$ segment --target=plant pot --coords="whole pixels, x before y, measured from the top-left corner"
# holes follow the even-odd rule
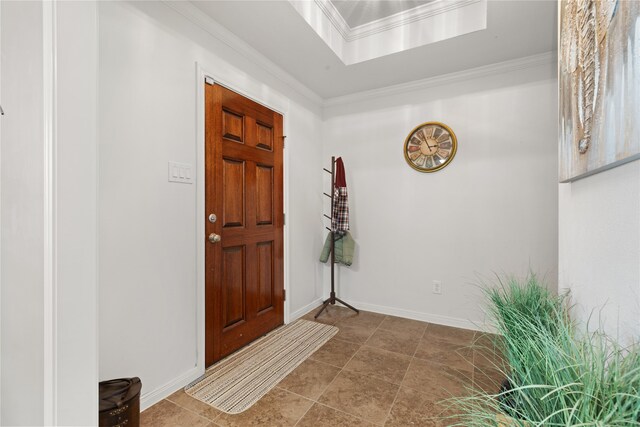
[[[502,382],[500,388],[500,397],[499,399],[500,405],[505,412],[512,414],[516,412],[515,401],[507,395],[502,394],[512,390],[512,386],[508,378],[505,378]],[[506,414],[496,414],[496,420],[499,427],[515,427],[528,426],[529,424],[524,421],[520,421]]]

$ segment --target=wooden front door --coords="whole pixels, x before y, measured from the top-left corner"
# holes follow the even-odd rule
[[[283,119],[281,115],[217,84],[205,84],[205,173],[206,215],[205,220],[206,270],[205,361],[208,366],[282,324],[284,308],[283,269]]]

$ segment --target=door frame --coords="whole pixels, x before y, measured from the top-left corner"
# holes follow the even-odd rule
[[[215,67],[196,62],[196,167],[196,216],[195,220],[196,248],[196,368],[201,376],[205,370],[205,253],[205,221],[206,217],[205,192],[205,94],[204,90],[205,78],[212,79],[214,83],[225,87],[282,115],[283,119],[283,134],[287,136],[289,128],[288,114],[289,110],[289,99],[263,83],[251,78],[240,76],[232,71],[225,76],[215,72]],[[289,250],[289,223],[285,221],[283,232],[284,260],[283,273],[285,296],[290,287],[289,276],[290,267]],[[283,201],[285,214],[289,212],[289,151],[285,147],[283,155]],[[284,300],[284,325],[290,322],[290,296]]]

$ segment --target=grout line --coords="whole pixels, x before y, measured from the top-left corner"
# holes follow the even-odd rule
[[[311,402],[311,404],[309,407],[302,416],[298,419],[294,425],[294,427],[298,425],[299,421],[300,422],[313,406],[316,402],[315,400],[308,397],[283,388],[278,385],[274,386],[274,388],[276,388],[286,392],[302,398]]]
[[[416,358],[415,355],[420,344],[426,333],[427,328],[429,327],[429,323],[427,323],[420,338],[411,358],[410,362],[401,381],[393,401],[385,418],[384,425],[388,421],[392,410],[396,402],[399,395],[401,389],[408,373],[413,362]]]
[[[314,399],[300,394],[282,387],[277,384],[275,387],[286,391],[317,403],[321,403],[316,399]],[[319,399],[333,381],[338,375],[341,371],[342,369],[337,367],[333,365],[326,364],[324,365],[339,369],[338,370],[338,371],[332,380],[323,390],[319,393],[318,398]],[[323,362],[318,362],[321,363]]]
[[[410,361],[406,371],[405,372],[402,378],[402,380],[400,380],[400,384],[393,384],[394,386],[398,385],[398,390],[396,390],[396,394],[393,399],[393,402],[391,402],[391,406],[389,406],[389,411],[388,409],[387,414],[382,422],[383,427],[384,426],[389,418],[389,415],[391,415],[391,411],[396,402],[397,397],[398,399],[398,394],[400,394],[400,388],[402,387],[402,383],[407,375],[407,372],[409,372],[409,367],[411,367],[411,361]],[[382,321],[369,337],[362,345],[358,350],[359,352],[361,348],[365,346],[372,348],[377,348],[372,346],[367,345],[367,344],[371,338],[375,335],[378,330],[384,331],[384,329],[380,329],[380,327],[389,316],[385,315],[384,319],[382,319]],[[417,345],[416,347],[416,351],[418,349]],[[348,362],[344,365],[347,366]],[[412,353],[415,354],[415,351]],[[425,325],[425,329],[426,331],[426,327]],[[392,352],[390,353],[394,353],[396,352]],[[424,331],[423,334],[424,336]],[[383,350],[385,349],[380,349]],[[399,354],[401,353],[396,353]],[[349,362],[351,361],[350,359]]]
[[[357,343],[350,341],[337,337],[336,338],[335,336],[331,338],[334,338],[339,341],[344,342],[351,344],[363,345],[365,343]]]
[[[312,403],[309,407],[304,413],[295,423],[293,426],[294,427],[298,426],[298,425],[300,422],[302,420],[315,404],[315,401],[312,401]]]
[[[372,334],[367,338],[364,343],[362,343],[360,348],[366,345],[376,333],[379,329],[380,331],[380,326],[388,316],[384,314],[384,318],[382,320],[374,330]],[[351,360],[350,358],[349,363]],[[358,351],[360,350],[359,348]],[[354,355],[355,357],[355,354]],[[353,356],[352,357],[353,359]],[[346,364],[345,365],[346,367]]]
[[[312,402],[312,404],[302,416],[300,419],[298,419],[294,425],[294,427],[298,425],[298,423],[302,420],[314,405],[317,404],[336,411],[358,419],[366,422],[371,424],[375,424],[375,423],[353,414],[349,413],[337,408],[332,407],[326,404],[322,403],[315,399],[310,398],[286,389],[276,386],[278,388],[295,395],[303,398]],[[320,395],[319,398],[324,392],[329,386],[327,386]]]
[[[222,412],[219,414],[213,419],[208,418],[203,416],[196,412],[191,409],[179,404],[179,403],[173,401],[166,398],[162,400],[164,400],[176,406],[201,418],[209,423],[213,423],[215,419],[219,418]]]
[[[302,398],[311,402],[312,403],[302,416],[298,419],[294,425],[294,427],[298,424],[300,420],[302,420],[307,413],[312,408],[315,403],[320,403],[315,399],[313,399],[307,396],[305,396],[287,389],[280,387],[276,385],[274,388],[278,388],[286,392]]]
[[[343,371],[352,372],[344,369],[360,350],[364,346],[364,342],[363,344],[357,344],[359,347],[344,365],[329,384],[323,391],[318,398],[319,400],[323,396],[326,391],[330,388]],[[316,401],[318,403],[332,409],[348,414],[357,418],[362,419],[361,418],[349,413],[320,402]],[[380,324],[381,324],[387,316],[386,315],[371,335],[372,337],[378,329]],[[373,424],[371,421],[365,420],[366,421]],[[351,344],[356,344],[355,342]],[[333,366],[335,365],[330,365]]]
[[[332,364],[328,362],[325,362],[314,359],[309,359],[315,362],[323,363],[324,364],[338,369],[342,370],[343,367]]]
[[[319,360],[313,359],[312,360],[311,356],[306,360],[309,360],[315,363],[319,363],[333,368],[342,369],[340,366],[337,366],[330,363]]]
[[[361,417],[350,413],[340,409],[332,407],[326,404],[319,402],[317,402],[317,404],[346,415],[366,422],[366,423],[374,425],[384,425],[382,424],[378,424],[374,422]]]
[[[347,362],[341,367],[336,366],[322,361],[314,360],[315,362],[324,363],[325,365],[333,367],[339,369],[339,370],[334,377],[329,383],[322,391],[319,395],[317,399],[311,399],[314,404],[317,403],[319,404],[346,414],[348,413],[332,407],[327,405],[324,405],[318,401],[324,394],[328,390],[338,377],[343,371],[345,366],[352,360],[355,355],[359,351],[363,344],[355,343],[349,341],[338,339],[335,335],[331,338],[343,342],[358,345],[358,348]],[[298,425],[301,420],[303,419],[313,406],[313,403],[302,416],[300,419],[298,419],[294,425],[294,427]],[[331,325],[340,328],[335,323]],[[354,416],[359,419],[362,419],[352,414],[348,415]],[[296,394],[298,393],[290,392]]]
[[[339,370],[335,375],[331,381],[325,386],[314,401],[319,403],[318,400],[324,393],[329,387],[337,377],[342,371],[342,370],[340,367]]]
[[[426,321],[427,325],[425,327],[425,331],[424,329],[423,333],[421,337],[421,341],[423,339],[427,332],[427,330],[431,324],[427,322]]]
[[[367,344],[362,344],[362,347],[367,347],[367,348],[389,353],[411,359],[414,356],[403,353],[396,352],[392,350],[385,349]]]
[[[379,329],[380,331],[380,326],[388,316],[386,315],[385,315],[381,322],[378,325],[373,332],[362,345],[364,345],[371,340],[371,339],[375,334]]]
[[[309,397],[284,388],[278,385],[277,385],[273,387],[276,388],[277,388],[286,392],[289,393],[293,394],[297,396],[313,402],[316,402],[316,400]]]
[[[373,378],[377,380],[385,382],[395,386],[400,386],[403,379],[404,379],[404,375],[400,382],[396,383],[389,380],[381,377],[375,374],[366,374],[347,368],[347,365],[345,365],[344,370],[354,373],[358,375],[368,375]],[[360,352],[364,347],[378,351],[384,352],[393,355],[401,356],[409,359],[409,365],[413,357],[408,355],[391,351],[389,350],[379,348],[364,344],[360,348],[356,353]],[[408,371],[408,365],[407,368]]]
[[[335,381],[342,372],[343,370],[344,372],[344,367],[339,367],[340,370],[336,375],[325,389],[318,399],[323,395],[326,391]],[[355,355],[359,351],[359,347],[345,364],[344,366],[345,366],[352,360]]]

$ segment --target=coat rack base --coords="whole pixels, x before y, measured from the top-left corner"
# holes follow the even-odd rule
[[[345,302],[335,296],[335,292],[331,292],[330,297],[326,300],[323,303],[323,305],[314,317],[314,319],[317,319],[323,311],[327,308],[329,304],[333,305],[337,302],[354,311],[358,314],[359,314],[359,310],[357,309]]]

